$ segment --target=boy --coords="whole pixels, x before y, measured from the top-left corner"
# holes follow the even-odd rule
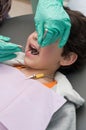
[[[19,66],[21,71],[27,76],[33,76],[30,78],[35,78],[37,81],[36,77],[34,77],[34,74],[43,74],[41,78],[40,76],[38,80],[39,81],[44,85],[52,89],[58,94],[58,93],[64,96],[68,101],[53,115],[52,119],[50,119],[50,123],[48,123],[47,130],[51,129],[54,130],[54,129],[59,130],[73,130],[77,129],[75,127],[76,122],[75,121],[75,105],[78,107],[83,104],[84,100],[71,88],[71,86],[65,77],[61,73],[56,73],[57,70],[61,67],[64,68],[65,66],[69,66],[70,67],[64,69],[72,69],[77,68],[83,64],[83,63],[86,58],[86,51],[85,53],[86,47],[86,31],[83,29],[86,28],[86,17],[79,13],[80,12],[72,11],[66,7],[65,9],[70,16],[72,27],[71,26],[71,31],[67,44],[62,48],[58,48],[58,41],[51,45],[43,48],[40,48],[39,44],[37,42],[37,33],[35,32],[29,36],[26,47],[25,51],[25,55],[24,62],[25,66]],[[4,121],[2,122],[1,118],[0,120],[1,122],[8,126],[8,122]],[[5,69],[4,73],[5,75],[5,71],[8,72]],[[37,107],[33,108],[36,109],[36,108]],[[29,107],[28,110],[29,112]],[[29,122],[28,123],[30,126]],[[24,123],[23,126],[24,128]]]

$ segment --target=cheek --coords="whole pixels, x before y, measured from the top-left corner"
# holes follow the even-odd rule
[[[55,49],[48,50],[48,49],[44,51],[43,52],[43,56],[42,54],[41,59],[44,61],[41,61],[45,63],[42,63],[50,66],[54,64],[56,64],[60,62],[62,50],[58,50],[54,48]]]
[[[56,50],[54,49],[50,49],[52,50],[46,49],[48,50],[43,51],[42,56],[41,56],[43,60],[46,60],[47,62],[50,61],[52,62],[52,59],[53,61],[58,59],[60,57],[60,53]]]
[[[53,61],[54,63],[55,58],[54,60],[55,56],[53,56],[53,53],[46,51],[42,53],[40,57],[40,61],[41,65],[46,66],[46,67],[51,65],[52,63]]]

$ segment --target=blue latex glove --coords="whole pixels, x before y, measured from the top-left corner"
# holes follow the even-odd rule
[[[0,35],[0,62],[1,62],[15,58],[17,55],[14,53],[17,52],[22,51],[21,46],[18,45],[10,42],[10,38],[8,37],[7,37]]]
[[[56,40],[60,40],[59,42],[59,46],[60,48],[64,46],[66,43],[68,39],[70,32],[71,24],[70,19],[68,15],[64,9],[63,8],[63,0],[39,0],[37,7],[36,13],[35,16],[35,24],[36,30],[38,34],[38,43],[39,43],[41,47],[43,47],[55,42]]]

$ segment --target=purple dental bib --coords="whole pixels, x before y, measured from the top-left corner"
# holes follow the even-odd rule
[[[64,98],[56,93],[51,89],[50,89],[43,85],[39,82],[35,80],[30,79],[26,80],[26,77],[20,71],[13,67],[7,65],[1,64],[0,65],[0,130],[45,130],[53,114],[59,109],[61,108],[66,101]]]

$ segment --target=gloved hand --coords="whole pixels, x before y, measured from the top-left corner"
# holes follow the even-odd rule
[[[9,43],[10,39],[11,38],[0,35],[0,62],[1,62],[15,58],[16,56],[15,52],[18,52],[22,51],[22,50],[21,46],[18,45],[10,42]]]
[[[66,43],[68,39],[70,32],[71,24],[70,19],[68,15],[64,9],[63,8],[63,0],[39,0],[37,7],[36,13],[35,16],[35,24],[36,30],[38,34],[38,43],[43,47],[55,42],[56,40],[60,40],[59,42],[59,46],[60,48],[64,46]]]

